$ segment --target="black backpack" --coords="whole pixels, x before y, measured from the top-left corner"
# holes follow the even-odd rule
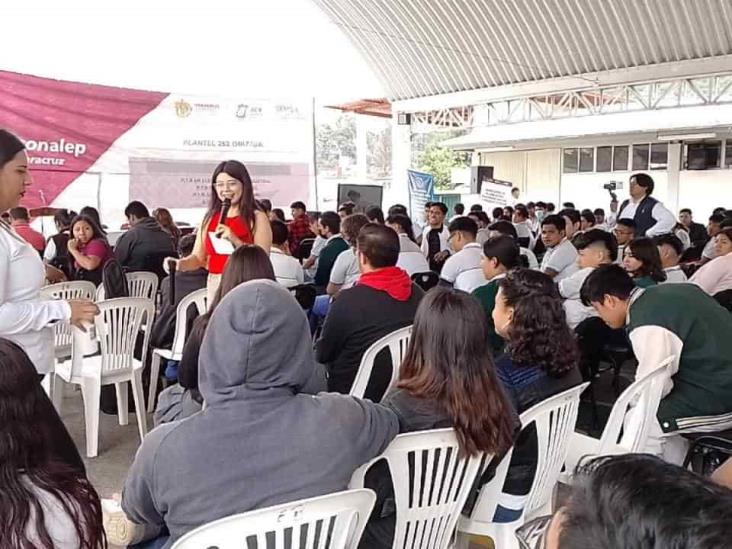
[[[109,259],[103,268],[102,275],[102,282],[104,289],[105,299],[121,298],[130,296],[127,280],[124,272],[119,262],[115,259]]]

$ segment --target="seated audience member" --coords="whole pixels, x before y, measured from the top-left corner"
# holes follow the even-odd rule
[[[721,225],[725,219],[722,214],[713,214],[709,219],[709,223],[707,227],[707,233],[709,237],[709,240],[706,244],[702,252],[702,262],[707,262],[715,258],[715,239],[721,230]]]
[[[585,232],[595,228],[597,223],[596,218],[594,214],[591,210],[587,209],[588,210],[583,210],[580,214],[580,231]]]
[[[606,221],[605,210],[602,208],[597,208],[592,211],[595,219],[595,223],[594,228],[596,228],[607,231],[611,231],[609,225]]]
[[[676,223],[673,229],[673,234],[681,241],[682,245],[682,251],[691,248],[691,242],[688,230],[685,226],[680,223]]]
[[[418,286],[412,283],[406,272],[396,266],[400,249],[399,237],[390,227],[374,224],[369,224],[362,228],[357,240],[357,252],[362,275],[355,286],[343,291],[331,305],[323,327],[322,335],[316,345],[316,356],[318,361],[326,366],[329,374],[328,390],[333,392],[348,393],[356,376],[363,354],[374,342],[398,329],[412,324],[417,307],[424,293]],[[382,353],[377,357],[365,397],[375,401],[379,400],[388,386],[391,377],[389,353]]]
[[[542,240],[547,249],[541,264],[541,271],[557,282],[574,274],[578,269],[576,264],[578,256],[577,250],[567,237],[565,230],[566,218],[560,215],[549,215],[542,223]]]
[[[613,235],[599,229],[591,229],[577,238],[577,247],[579,256],[577,262],[579,270],[569,277],[562,280],[558,283],[559,292],[564,301],[563,305],[569,327],[573,330],[585,319],[597,315],[591,306],[586,306],[581,302],[580,292],[584,281],[595,268],[605,264],[611,264],[616,260],[617,242]]]
[[[483,211],[483,206],[480,204],[478,203],[474,203],[476,204],[472,204],[470,208],[470,212]]]
[[[572,208],[565,208],[559,212],[559,215],[563,217],[565,221],[565,230],[566,238],[571,242],[576,234],[580,232],[581,220],[580,212]]]
[[[262,248],[254,245],[245,245],[236,249],[225,267],[221,282],[212,302],[209,304],[207,312],[195,319],[190,333],[186,340],[181,360],[177,370],[178,383],[164,390],[159,396],[154,418],[155,425],[185,418],[201,410],[203,401],[198,388],[198,366],[200,350],[211,316],[225,295],[242,283],[258,279],[275,280],[275,274],[271,262]]]
[[[166,547],[194,528],[226,516],[292,501],[345,490],[355,468],[382,453],[398,431],[398,421],[394,413],[380,405],[343,395],[317,393],[318,387],[306,388],[318,371],[313,360],[307,318],[293,296],[279,284],[270,280],[252,280],[230,291],[211,317],[201,349],[199,364],[199,389],[206,405],[205,410],[186,419],[157,427],[145,437],[126,479],[121,507],[133,524],[166,527],[171,535]]]
[[[311,223],[307,213],[306,205],[300,201],[295,201],[290,205],[291,211],[292,221],[289,222],[288,227],[289,236],[288,241],[291,255],[297,255],[302,240],[308,238],[314,238],[315,234],[311,229]]]
[[[390,214],[386,221],[386,225],[394,230],[399,236],[400,247],[399,258],[397,262],[397,267],[405,270],[410,277],[417,273],[423,273],[430,270],[426,259],[422,253],[420,248],[417,244],[413,235],[413,227],[410,218],[404,214]]]
[[[131,229],[121,235],[116,244],[114,254],[119,263],[129,271],[143,271],[158,272],[162,271],[162,262],[164,258],[175,254],[175,247],[170,233],[164,230],[154,218],[150,217],[149,212],[145,205],[137,201],[132,201],[124,211]]]
[[[88,216],[92,219],[101,230],[103,235],[106,235],[106,225],[102,224],[100,217],[99,211],[95,208],[91,206],[85,206],[80,210],[78,215]]]
[[[270,258],[277,282],[288,288],[304,283],[304,275],[302,267],[299,261],[290,255],[288,244],[288,230],[287,226],[284,222],[277,220],[271,221],[272,235],[272,247],[270,251]]]
[[[679,222],[687,228],[692,246],[702,248],[705,246],[709,238],[706,228],[703,224],[697,223],[693,221],[692,210],[688,208],[680,209],[679,218]]]
[[[504,220],[501,220],[494,223],[489,226],[487,231],[489,238],[499,235],[504,235],[509,236],[515,240],[519,246],[521,256],[524,261],[521,266],[525,266],[532,269],[539,270],[539,264],[536,256],[533,251],[520,245],[514,225]]]
[[[67,247],[70,256],[72,277],[75,280],[87,280],[99,285],[102,281],[102,274],[103,268],[107,261],[113,258],[113,254],[102,231],[91,217],[81,214],[72,220],[71,229],[71,237],[68,242]]]
[[[367,216],[363,214],[352,214],[341,221],[341,233],[343,238],[347,243],[349,247],[338,255],[332,269],[326,291],[329,296],[335,296],[342,290],[352,287],[356,282],[360,276],[360,269],[356,250],[358,234],[363,227],[369,223]]]
[[[544,517],[531,521],[517,531],[517,537],[525,540],[530,531],[531,541],[525,546],[547,549],[585,549],[589,548],[616,549],[644,548],[713,549],[727,547],[732,536],[732,491],[716,485],[710,480],[652,456],[639,454],[599,457],[581,466],[574,477],[570,493],[564,506],[560,507],[551,519]]]
[[[489,332],[489,341],[494,355],[503,351],[504,341],[496,332],[492,314],[500,280],[504,278],[509,271],[520,266],[521,259],[520,250],[515,240],[507,235],[497,235],[488,240],[483,246],[481,266],[487,283],[471,292],[478,299],[486,314]]]
[[[555,213],[556,208],[555,204],[551,202],[547,202],[546,207],[546,213],[550,215]]]
[[[321,235],[319,226],[320,212],[312,212],[308,217],[310,224],[310,229],[312,233],[316,235],[311,249],[309,257],[304,260],[303,267],[304,271],[312,278],[314,277],[317,270],[317,263],[319,255],[326,243],[326,238]]]
[[[546,274],[526,269],[515,269],[499,281],[499,289],[492,315],[497,332],[506,342],[506,353],[496,361],[497,373],[517,413],[521,413],[546,399],[581,383],[582,378],[578,368],[578,353],[574,336],[569,330],[556,284]],[[523,429],[515,444],[504,491],[511,496],[510,501],[500,502],[493,519],[497,522],[508,522],[517,519],[532,483],[536,467],[538,450],[535,425]]]
[[[285,215],[283,210],[280,208],[276,208],[272,209],[269,215],[270,221],[278,220],[284,223],[286,223]]]
[[[456,203],[453,207],[453,215],[450,219],[449,221],[451,222],[455,219],[457,218],[465,215],[465,208],[464,204],[460,203]]]
[[[461,216],[451,222],[448,229],[450,234],[449,241],[452,248],[455,252],[446,260],[441,273],[441,280],[459,290],[471,292],[476,288],[486,283],[481,267],[481,245],[474,241],[477,234],[477,224],[467,216]]]
[[[151,334],[150,346],[160,348],[168,348],[172,345],[175,332],[177,307],[181,300],[195,291],[206,287],[208,273],[206,269],[201,268],[193,271],[176,271],[174,275],[170,275],[161,281],[162,307],[155,320]],[[185,257],[193,252],[196,235],[190,234],[181,238],[179,242],[179,256]],[[175,276],[175,295],[172,294],[171,276]]]
[[[324,245],[318,256],[318,264],[314,279],[314,283],[324,292],[329,281],[332,269],[339,254],[349,248],[348,244],[341,235],[340,230],[341,221],[344,216],[340,216],[334,212],[324,212],[320,217],[318,224],[319,232],[326,240]]]
[[[20,206],[9,209],[10,219],[10,223],[17,234],[27,242],[36,250],[40,253],[44,252],[45,244],[45,238],[42,233],[38,232],[30,226],[30,216],[27,208]]]
[[[538,233],[539,222],[536,216],[536,203],[531,201],[526,203],[526,207],[528,212],[528,221],[531,233],[535,238]]]
[[[715,258],[701,267],[698,271],[696,271],[689,281],[703,289],[709,296],[714,296],[719,293],[728,290],[732,290],[732,228],[726,228],[716,235],[714,243],[715,247]]]
[[[443,288],[437,288],[427,294],[418,308],[408,348],[400,370],[400,379],[397,387],[389,391],[382,403],[393,410],[399,419],[399,432],[404,433],[451,427],[455,429],[461,451],[468,456],[487,454],[501,456],[512,446],[514,432],[518,429],[519,420],[496,376],[488,345],[488,333],[485,317],[477,303],[467,295]],[[364,549],[392,548],[396,516],[393,501],[393,489],[388,469],[382,461],[367,472],[365,486],[374,488],[377,494],[377,501],[360,545]]]
[[[510,206],[505,206],[503,209],[502,217],[506,220],[511,222],[513,221],[514,211],[515,213],[514,207],[509,205]]]
[[[650,238],[643,237],[634,239],[628,243],[624,251],[623,262],[623,266],[633,279],[635,284],[639,287],[643,288],[661,283],[666,281],[666,275],[662,267],[658,249]]]
[[[520,204],[516,205],[512,220],[517,232],[517,236],[521,245],[530,249],[533,249],[534,243],[534,234],[532,233],[528,210],[525,205]]]
[[[86,477],[83,463],[73,442],[57,413],[41,386],[36,369],[24,351],[16,344],[0,338],[0,524],[0,546],[4,549],[48,548],[71,549],[101,549],[106,547],[100,500],[93,486]]]
[[[513,220],[511,219],[506,219],[504,215],[504,210],[500,207],[495,207],[497,208],[493,208],[491,216],[494,223],[502,220],[511,222]]]
[[[658,235],[652,239],[658,250],[662,267],[666,276],[666,283],[680,283],[687,282],[687,276],[679,265],[680,257],[684,250],[682,242],[676,235],[668,233],[664,235]]]
[[[353,214],[355,209],[355,204],[352,202],[345,202],[339,206],[338,210],[338,214],[341,219],[343,219],[348,216]]]
[[[54,222],[57,233],[49,238],[44,251],[43,258],[46,263],[62,271],[68,279],[71,275],[69,267],[69,262],[68,243],[70,236],[70,228],[71,222],[76,215],[75,212],[64,209],[59,209],[54,216]]]
[[[625,249],[629,242],[635,238],[635,222],[631,219],[618,219],[613,232],[618,243],[617,263],[622,265]]]
[[[388,210],[388,216],[399,215],[408,215],[407,207],[401,204],[393,204]]]
[[[265,213],[271,221],[271,215],[273,207],[271,200],[264,198],[265,199],[260,199],[256,201],[257,204],[263,213]]]
[[[181,232],[174,220],[170,211],[165,208],[158,208],[153,211],[152,216],[158,223],[163,230],[169,234],[173,242],[174,248],[178,248],[181,236]]]
[[[636,286],[626,272],[618,266],[603,266],[594,271],[587,279],[582,289],[583,304],[593,306],[606,324],[615,329],[626,327],[633,350],[638,362],[636,378],[641,378],[655,369],[668,357],[674,356],[670,369],[671,379],[666,385],[657,416],[662,430],[666,433],[693,427],[705,423],[700,417],[732,413],[732,315],[693,284],[664,284],[643,289]]]
[[[385,220],[383,211],[380,207],[376,206],[371,206],[365,210],[365,214],[369,222],[375,223],[384,224]]]
[[[449,243],[449,231],[447,226],[445,226],[444,221],[448,210],[446,204],[439,202],[435,202],[430,204],[427,220],[427,225],[424,229],[422,235],[421,248],[424,256],[426,257],[431,270],[435,272],[440,273],[446,260],[450,256]]]

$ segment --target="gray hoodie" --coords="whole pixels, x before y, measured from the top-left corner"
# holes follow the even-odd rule
[[[317,377],[307,319],[292,295],[274,281],[256,280],[243,284],[226,295],[211,317],[199,358],[199,388],[206,405],[203,411],[181,421],[159,427],[147,435],[127,476],[121,505],[129,518],[138,524],[167,525],[171,538],[166,547],[185,533],[201,525],[232,514],[345,489],[354,469],[381,453],[398,432],[398,417],[385,407],[344,395],[322,393],[315,396],[300,391]]]

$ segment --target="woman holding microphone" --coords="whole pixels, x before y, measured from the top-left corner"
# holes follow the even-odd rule
[[[269,254],[272,241],[270,221],[265,213],[259,210],[255,202],[252,182],[245,165],[235,159],[220,163],[213,172],[212,181],[211,197],[208,210],[198,231],[193,253],[177,261],[177,270],[190,271],[205,267],[209,272],[207,287],[210,304],[220,283],[222,273],[230,256],[235,249],[245,244],[254,244],[260,246]],[[167,269],[170,260],[166,260]]]
[[[0,336],[16,343],[27,353],[41,377],[53,370],[53,354],[54,350],[52,324],[67,321],[82,328],[82,323],[92,322],[98,310],[93,302],[81,300],[61,301],[41,301],[40,292],[46,278],[45,268],[37,252],[19,236],[7,223],[0,221]],[[27,189],[33,181],[28,168],[28,160],[23,142],[8,131],[0,129],[0,212],[18,206]]]

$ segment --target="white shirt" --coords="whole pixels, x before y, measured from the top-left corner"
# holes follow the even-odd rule
[[[36,486],[24,477],[24,483],[37,498],[44,516],[44,524],[55,549],[78,549],[80,543],[73,518],[64,507],[61,500],[56,496]],[[40,546],[41,542],[37,530],[34,526],[38,520],[34,511],[31,506],[31,515],[27,523],[26,532],[27,541],[31,542],[35,546]],[[66,498],[65,503],[73,508],[77,506],[74,500]]]
[[[557,283],[577,272],[579,268],[576,263],[578,256],[578,252],[571,242],[565,238],[560,244],[552,248],[548,248],[542,261],[541,268],[541,272],[546,272],[547,269],[551,269],[557,273],[553,280]]]
[[[311,251],[311,255],[317,258],[324,247],[327,241],[326,239],[319,235],[315,239]]]
[[[57,252],[55,243],[53,239],[49,239],[43,253],[43,259],[47,262],[49,262],[55,258]]]
[[[454,288],[468,292],[472,292],[476,288],[487,283],[483,274],[481,266],[481,246],[476,241],[465,245],[462,250],[454,254],[446,260],[441,272],[441,278],[453,284]]]
[[[53,368],[54,340],[51,324],[57,321],[67,321],[72,314],[67,301],[40,301],[40,291],[45,282],[45,269],[39,254],[7,225],[3,223],[0,227],[0,336],[14,342],[24,349],[40,374],[49,373]]]
[[[350,248],[341,252],[336,259],[332,268],[329,282],[333,284],[341,286],[341,290],[352,287],[361,275],[357,257],[354,249]]]
[[[527,248],[520,247],[520,255],[523,255],[527,257],[530,269],[535,270],[539,270],[539,265],[538,261],[534,252]]]
[[[663,269],[666,274],[667,278],[663,283],[684,283],[688,280],[686,275],[679,265]]]
[[[711,238],[705,245],[702,252],[702,257],[708,259],[714,259],[716,255],[714,248],[715,239]]]
[[[674,233],[681,241],[683,245],[683,249],[686,250],[691,247],[691,242],[689,234],[686,230],[682,229],[677,229]]]
[[[428,235],[432,229],[428,224],[423,230],[422,234],[421,249],[424,256],[427,258],[429,251]],[[443,228],[439,235],[440,245],[440,251],[449,250],[449,245],[448,241],[449,237],[449,232],[447,226],[443,224]]]
[[[709,295],[713,296],[723,291],[732,289],[732,252],[722,256],[718,257],[703,265],[688,281],[699,286]]]
[[[674,215],[658,201],[654,206],[651,214],[656,223],[647,230],[645,236],[650,237],[672,232],[676,222]],[[640,201],[636,203],[631,199],[621,213],[618,219],[633,219]]]
[[[580,298],[580,293],[582,286],[587,278],[594,269],[591,267],[587,267],[579,270],[570,276],[565,278],[559,282],[558,287],[560,295],[564,298],[563,307],[565,311],[567,323],[571,329],[575,329],[583,320],[597,315],[594,308],[583,305]]]
[[[287,288],[290,288],[304,283],[304,275],[302,267],[297,259],[285,253],[276,247],[272,247],[270,253],[270,260],[272,264],[277,282]]]
[[[420,247],[410,239],[407,234],[399,234],[400,242],[400,251],[397,266],[406,271],[410,277],[416,273],[428,272],[430,269],[427,261],[421,251]]]

